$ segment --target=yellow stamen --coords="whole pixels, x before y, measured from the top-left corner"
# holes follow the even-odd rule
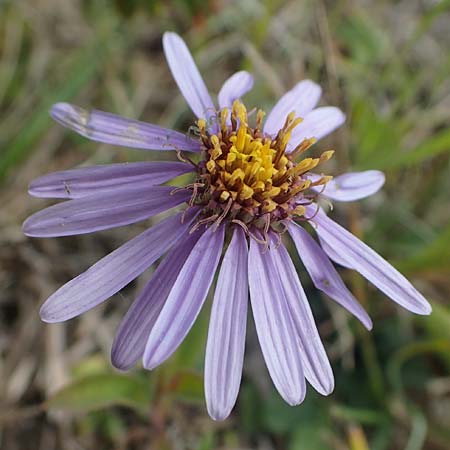
[[[312,186],[325,185],[332,178],[323,175],[313,183],[305,175],[320,163],[328,161],[333,156],[333,151],[326,151],[318,158],[305,158],[296,164],[295,159],[317,141],[313,138],[303,140],[290,154],[286,153],[293,129],[303,121],[292,112],[287,115],[284,125],[274,137],[266,136],[262,130],[264,111],[258,110],[256,114],[256,124],[253,129],[248,122],[249,118],[246,108],[239,100],[235,100],[230,109],[224,108],[220,113],[220,131],[216,134],[208,134],[207,124],[204,119],[199,119],[197,123],[207,156],[206,169],[198,173],[204,178],[210,197],[205,196],[209,208],[213,209],[219,204],[217,213],[221,220],[229,214],[247,224],[265,215],[271,220],[281,220],[292,215],[303,216],[306,208],[293,202]]]
[[[206,128],[206,121],[203,119],[198,119],[197,121],[197,125],[200,131],[201,130],[205,130]]]
[[[299,205],[298,206],[297,205],[293,211],[293,215],[294,214],[298,216],[301,216],[305,214],[306,210],[305,206]]]
[[[222,151],[220,147],[220,142],[218,137],[216,136],[218,135],[212,135],[211,138],[211,142],[214,148],[211,153],[212,159],[217,159],[222,155]]]
[[[245,200],[250,198],[253,196],[254,192],[252,188],[245,184],[244,184],[241,190],[240,194],[240,198],[243,200]]]
[[[227,120],[229,113],[228,109],[227,108],[223,108],[221,112],[221,126],[222,132],[226,132],[227,128]]]
[[[334,154],[334,150],[330,150],[322,153],[320,157],[320,162],[322,163],[327,161],[331,159]]]
[[[212,173],[215,171],[216,164],[215,163],[213,160],[209,160],[206,164],[206,166],[209,172]]]

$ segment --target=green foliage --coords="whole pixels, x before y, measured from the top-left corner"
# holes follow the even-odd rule
[[[152,393],[148,380],[142,379],[141,377],[108,373],[100,373],[77,379],[64,387],[52,396],[47,403],[47,407],[51,409],[72,411],[80,413],[112,406],[125,406],[142,410],[147,408],[152,397]]]

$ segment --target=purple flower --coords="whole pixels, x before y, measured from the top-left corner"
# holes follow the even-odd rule
[[[89,112],[66,103],[55,104],[50,113],[56,121],[92,140],[147,150],[178,151],[181,162],[147,162],[98,166],[53,173],[33,181],[29,190],[31,195],[67,200],[33,215],[24,222],[24,231],[28,236],[43,237],[75,235],[134,223],[183,204],[184,210],[166,218],[120,247],[54,293],[41,307],[41,318],[47,322],[65,321],[87,311],[111,297],[159,259],[158,267],[120,324],[112,348],[112,363],[120,369],[130,369],[141,357],[145,368],[153,369],[171,356],[186,336],[200,312],[217,270],[219,274],[213,301],[207,342],[205,368],[205,391],[208,413],[217,421],[227,417],[236,401],[242,373],[249,293],[259,341],[266,364],[275,386],[287,403],[297,405],[304,400],[307,380],[320,394],[329,395],[334,387],[333,374],[304,291],[290,256],[282,240],[282,233],[288,232],[314,285],[358,318],[368,330],[373,326],[370,318],[342,281],[331,260],[359,272],[399,305],[418,314],[430,314],[431,308],[427,301],[402,275],[371,249],[327,216],[320,206],[320,200],[353,201],[374,194],[384,184],[384,175],[378,171],[350,173],[335,178],[311,171],[331,157],[333,152],[325,152],[318,158],[302,157],[310,146],[342,124],[346,116],[336,107],[316,107],[322,91],[313,81],[303,80],[281,98],[265,120],[260,110],[252,121],[240,99],[253,85],[253,77],[245,71],[237,72],[225,82],[219,93],[217,109],[183,40],[175,33],[165,33],[163,43],[167,61],[180,90],[197,118],[194,136],[98,111]],[[177,189],[162,184],[184,173],[193,173],[194,183]],[[320,245],[303,227],[309,222],[319,238]]]

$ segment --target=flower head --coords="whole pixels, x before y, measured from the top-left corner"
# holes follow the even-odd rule
[[[121,322],[112,347],[112,362],[118,368],[129,369],[142,357],[145,368],[152,369],[170,357],[186,336],[200,311],[220,265],[211,314],[205,361],[205,395],[209,413],[215,419],[226,419],[236,401],[242,372],[249,293],[259,341],[269,373],[280,395],[292,406],[301,403],[306,393],[305,379],[321,394],[328,395],[334,388],[333,374],[304,291],[290,256],[282,240],[282,234],[288,231],[315,286],[356,316],[369,330],[372,326],[370,318],[342,281],[331,261],[358,271],[394,301],[417,314],[429,314],[431,309],[427,301],[403,276],[371,249],[327,216],[318,203],[321,198],[338,201],[351,201],[366,197],[378,191],[384,183],[384,174],[375,170],[333,177],[313,171],[333,156],[331,150],[314,159],[305,153],[315,142],[342,124],[346,118],[338,108],[317,106],[321,88],[310,80],[301,81],[281,98],[264,121],[264,112],[249,113],[240,99],[254,85],[251,75],[243,71],[235,74],[225,82],[218,95],[219,109],[215,106],[184,42],[175,33],[165,33],[163,40],[164,49],[173,77],[197,118],[190,135],[98,111],[88,111],[65,103],[55,104],[51,111],[52,117],[63,125],[92,140],[148,150],[177,151],[181,162],[146,162],[97,166],[54,173],[33,181],[30,186],[31,195],[67,200],[32,215],[24,224],[24,232],[30,236],[45,237],[81,234],[137,222],[184,204],[184,210],[166,218],[120,247],[56,291],[41,307],[41,318],[48,322],[64,321],[91,309],[116,293],[158,260],[158,267]],[[194,182],[176,189],[162,184],[184,173],[193,173]],[[310,222],[320,241],[315,241],[303,226]]]

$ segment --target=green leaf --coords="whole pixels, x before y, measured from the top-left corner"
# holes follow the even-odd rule
[[[384,161],[388,160],[392,157],[393,149],[399,148],[402,136],[404,135],[404,124],[399,121],[394,121],[390,116],[382,117],[377,111],[374,105],[365,98],[358,97],[352,101],[352,127],[355,143],[357,163],[358,167],[380,167]]]
[[[317,428],[319,425],[327,427],[329,418],[325,403],[321,403],[318,395],[311,392],[310,391],[300,407],[293,407],[284,402],[282,398],[277,393],[272,391],[261,406],[262,410],[262,420],[265,428],[272,433],[281,434],[287,433],[295,428],[297,424],[302,423],[306,429],[308,427]]]
[[[329,443],[327,442],[325,437],[328,430],[324,427],[322,427],[318,424],[311,423],[306,427],[300,427],[294,431],[293,435],[290,441],[289,450],[329,450]]]
[[[347,422],[355,422],[360,424],[367,425],[381,424],[386,422],[386,418],[381,411],[376,410],[372,409],[362,408],[358,408],[350,406],[340,405],[335,405],[331,407],[330,412],[331,416],[337,419],[343,420]]]
[[[151,397],[151,389],[148,380],[144,380],[136,376],[131,376],[109,373],[103,373],[89,376],[75,381],[64,387],[48,400],[46,406],[51,409],[60,409],[75,412],[85,412],[117,405],[130,407],[142,410],[148,407]]]

